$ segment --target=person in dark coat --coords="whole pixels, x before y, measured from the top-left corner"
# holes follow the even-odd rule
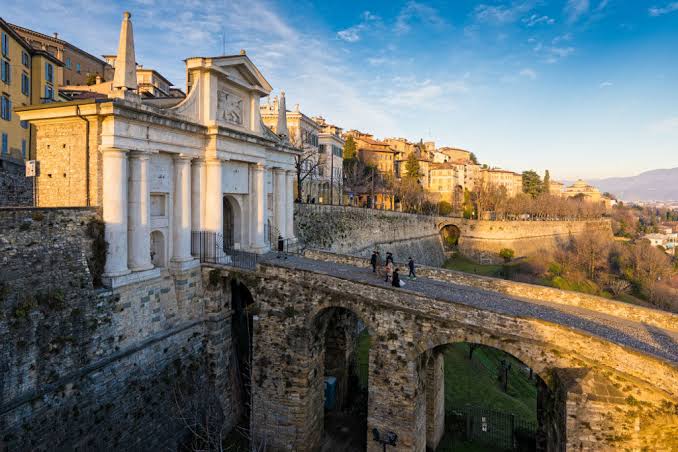
[[[411,256],[408,259],[408,264],[409,272],[408,277],[411,279],[415,279],[416,281],[415,265],[414,261]]]
[[[287,256],[284,249],[284,240],[281,234],[278,237],[278,251],[277,258],[279,258],[283,257],[287,260]]]
[[[370,259],[370,263],[372,267],[373,271],[373,273],[376,273],[377,261],[377,253],[375,249],[372,254]]]
[[[391,252],[387,252],[386,263],[387,265],[390,261],[393,265],[394,261],[393,256]]]
[[[399,269],[397,268],[393,271],[392,278],[392,286],[397,287],[401,287],[401,282],[399,276]]]

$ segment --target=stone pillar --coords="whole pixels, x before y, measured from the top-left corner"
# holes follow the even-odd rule
[[[204,195],[206,186],[205,167],[205,161],[201,159],[193,159],[191,167],[191,208],[192,212],[191,216],[192,220],[192,231],[198,231],[203,230],[204,226],[205,210]]]
[[[173,254],[172,261],[177,263],[189,261],[193,259],[191,253],[191,229],[192,221],[191,198],[191,157],[182,154],[174,156],[174,198],[173,221]]]
[[[296,179],[296,175],[295,171],[286,171],[287,186],[286,189],[286,207],[285,211],[286,221],[286,231],[287,237],[293,240],[295,239],[294,230],[294,186]]]
[[[285,171],[279,168],[275,168],[273,171],[273,182],[274,204],[273,208],[274,214],[274,225],[283,237],[287,237],[286,229],[287,225],[286,210],[287,210],[286,199],[287,184]]]
[[[206,179],[205,183],[204,220],[204,230],[215,232],[221,234],[223,233],[223,201],[222,170],[222,162],[219,160],[208,160],[205,164],[205,173]]]
[[[150,154],[143,152],[134,151],[129,153],[129,179],[128,194],[129,198],[128,209],[128,260],[129,268],[133,271],[141,271],[153,268],[151,261],[150,251],[150,187],[149,166]]]
[[[434,351],[428,361],[426,368],[426,443],[427,449],[436,450],[444,433],[445,425],[444,394],[444,364],[443,353]]]
[[[105,239],[108,244],[104,276],[110,278],[124,275],[129,273],[128,265],[128,230],[127,226],[128,216],[127,211],[128,207],[127,166],[127,150],[108,148],[102,150],[103,170],[103,194],[102,198],[103,216],[105,227]]]
[[[253,242],[252,247],[256,251],[262,251],[266,248],[265,239],[266,208],[266,201],[264,167],[262,163],[251,166],[252,182],[250,194],[253,198],[251,222],[252,232],[251,236]]]

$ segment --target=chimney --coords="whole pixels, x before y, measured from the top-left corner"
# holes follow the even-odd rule
[[[285,95],[284,91],[281,91],[280,96],[278,102],[278,112],[276,132],[281,138],[288,139],[289,135],[287,127]]]
[[[53,36],[55,39],[58,39],[58,34],[59,33],[55,32],[54,31]]]
[[[138,96],[135,92],[138,88],[136,76],[136,63],[134,45],[133,31],[130,12],[125,12],[121,26],[118,51],[116,58],[113,86],[113,97],[123,98],[131,100],[138,100]]]

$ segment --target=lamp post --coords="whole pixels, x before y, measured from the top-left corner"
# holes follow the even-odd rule
[[[383,435],[381,433],[377,428],[373,428],[372,432],[374,441],[378,442],[378,443],[382,444],[383,451],[386,452],[386,446],[388,445],[396,447],[397,434],[391,431],[387,432]]]

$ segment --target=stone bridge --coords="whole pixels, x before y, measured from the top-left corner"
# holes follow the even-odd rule
[[[242,290],[251,295],[247,309],[252,319],[251,436],[272,450],[319,451],[323,435],[323,384],[326,372],[337,376],[339,404],[344,399],[356,328],[366,327],[371,338],[369,357],[369,389],[366,430],[394,431],[398,436],[397,446],[388,450],[419,451],[436,448],[444,429],[443,364],[441,346],[461,342],[482,344],[506,351],[534,370],[539,377],[537,449],[550,451],[611,450],[678,451],[678,324],[676,315],[599,298],[512,282],[472,276],[435,268],[420,268],[420,278],[397,290],[372,275],[364,259],[309,251],[306,256],[264,260],[256,272],[220,268],[209,271],[211,282],[222,277],[224,291]],[[368,451],[382,450],[367,432],[365,439]]]

